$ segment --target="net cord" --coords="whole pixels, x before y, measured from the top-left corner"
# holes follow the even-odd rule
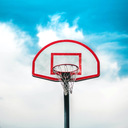
[[[68,93],[72,93],[74,83],[76,79],[76,76],[78,72],[78,66],[70,64],[61,64],[63,65],[58,65],[54,67],[53,66],[53,71],[57,76],[59,80],[60,81],[64,91],[64,94],[67,95]]]

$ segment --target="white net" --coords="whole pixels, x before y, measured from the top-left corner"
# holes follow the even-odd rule
[[[59,80],[60,81],[62,86],[64,90],[64,94],[67,95],[69,92],[72,93],[74,82],[76,80],[76,76],[78,73],[78,68],[79,70],[78,66],[71,64],[60,64],[62,65],[58,65],[54,67],[53,66],[53,71],[57,76]]]

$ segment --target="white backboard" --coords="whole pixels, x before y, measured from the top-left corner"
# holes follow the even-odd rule
[[[44,47],[38,52],[33,60],[32,71],[33,76],[43,78],[48,80],[57,81],[58,81],[58,79],[56,75],[54,74],[52,69],[55,65],[64,64],[74,64],[78,66],[79,67],[79,71],[77,77],[76,76],[76,81],[84,80],[87,79],[97,77],[100,75],[100,65],[99,60],[95,53],[87,46],[84,44],[77,41],[71,40],[58,40],[60,41],[56,41],[49,44]]]

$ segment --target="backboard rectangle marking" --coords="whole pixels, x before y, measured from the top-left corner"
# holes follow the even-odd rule
[[[82,54],[80,53],[51,53],[51,68],[50,72],[51,70],[51,75],[55,75],[53,71],[54,70],[52,70],[55,65],[54,60],[56,56],[61,56],[59,57],[66,56],[68,57],[69,56],[72,57],[70,56],[74,57],[72,56],[76,57],[74,56],[78,57],[78,65],[77,65],[79,68],[78,76],[79,75],[83,74],[82,73]],[[74,64],[74,63],[73,62],[73,64]]]

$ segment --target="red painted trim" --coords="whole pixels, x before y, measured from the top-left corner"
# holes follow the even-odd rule
[[[93,55],[95,58],[97,62],[97,74],[88,76],[82,77],[77,78],[76,81],[84,80],[87,79],[96,77],[100,76],[100,63],[98,57],[96,55],[89,47],[82,43],[77,41],[71,40],[57,40],[59,41],[55,41],[47,45],[40,50],[36,55],[33,60],[32,65],[32,74],[33,76],[42,78],[54,81],[58,81],[58,79],[56,78],[51,77],[43,75],[37,74],[35,72],[35,62],[40,53],[48,47],[54,44],[64,42],[69,42],[78,44],[84,47],[90,51]]]
[[[51,71],[50,69],[51,75],[55,75],[55,74],[52,69],[53,69],[54,65],[55,67],[54,62],[54,56],[79,56],[79,70],[78,75],[81,75],[82,71],[81,69],[82,65],[81,67],[82,64],[81,61],[82,63],[81,58],[81,53],[51,53]]]
[[[50,71],[51,75],[54,75],[54,73],[52,69],[53,69],[54,61],[53,57],[54,59],[53,55],[54,57],[54,53],[51,53],[51,67]]]
[[[57,81],[58,83],[58,78],[55,78],[47,76],[34,73],[33,76],[45,79],[53,81]]]
[[[79,71],[78,75],[81,75],[82,73],[82,54],[80,52],[79,57]]]

